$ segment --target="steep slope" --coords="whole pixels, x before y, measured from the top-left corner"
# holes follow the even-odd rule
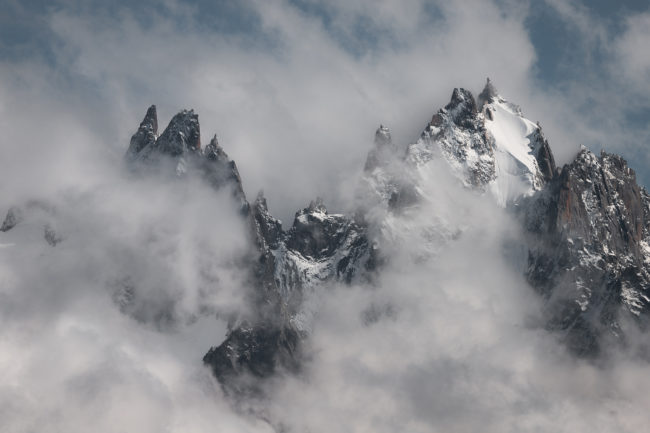
[[[621,326],[630,320],[644,326],[650,316],[650,212],[650,201],[647,192],[638,186],[634,172],[621,157],[603,152],[598,157],[585,148],[581,151],[573,162],[564,167],[544,191],[523,201],[520,206],[525,226],[530,234],[527,276],[532,285],[548,300],[547,311],[550,328],[561,332],[572,350],[581,355],[595,356],[600,353],[603,341],[614,339],[623,343],[624,333]]]
[[[435,255],[444,250],[445,246],[465,229],[456,217],[440,203],[455,201],[450,195],[451,186],[459,183],[477,194],[488,194],[500,207],[509,207],[522,197],[531,195],[540,190],[556,175],[555,163],[549,146],[543,135],[540,126],[523,117],[520,108],[501,97],[489,79],[477,102],[470,91],[460,88],[453,90],[450,102],[436,113],[415,142],[405,146],[393,143],[388,128],[382,125],[376,132],[374,149],[370,151],[365,167],[359,199],[361,210],[380,235],[375,241],[384,245],[407,240],[413,245],[414,259]]]
[[[305,301],[308,294],[318,290],[324,284],[331,281],[350,282],[365,275],[374,268],[373,250],[366,235],[366,228],[352,218],[337,214],[331,215],[319,199],[297,213],[290,230],[283,231],[280,222],[269,215],[264,197],[260,194],[252,207],[252,214],[261,239],[259,263],[257,267],[256,289],[259,297],[254,303],[254,314],[231,325],[226,339],[221,345],[211,348],[204,358],[204,362],[211,367],[216,377],[233,393],[257,393],[259,389],[249,376],[263,379],[281,370],[295,371],[300,368],[301,350],[301,340],[309,335],[311,323],[316,306]]]
[[[158,124],[156,108],[153,104],[148,110],[136,133],[132,136],[129,147],[125,155],[126,161],[138,171],[147,170],[161,172],[165,174],[174,173],[181,178],[189,171],[204,177],[206,181],[216,189],[227,187],[231,188],[233,196],[245,207],[247,203],[238,170],[234,161],[230,160],[219,144],[216,135],[211,140],[209,144],[202,150],[198,115],[192,110],[182,110],[173,117],[162,134],[158,135]]]
[[[454,89],[450,102],[435,114],[417,141],[408,147],[406,159],[413,165],[422,165],[437,157],[442,157],[451,168],[453,173],[468,187],[489,191],[501,206],[506,206],[521,196],[528,195],[543,188],[544,184],[554,176],[555,164],[547,142],[544,138],[540,126],[523,117],[520,108],[504,99],[489,80],[479,96],[478,105],[471,93],[464,89]]]
[[[610,337],[620,342],[624,341],[623,325],[630,320],[644,327],[648,317],[650,257],[647,250],[648,195],[636,182],[634,173],[622,158],[604,153],[599,158],[584,148],[571,164],[558,171],[549,145],[539,125],[523,117],[520,108],[504,99],[489,80],[476,103],[470,92],[455,88],[449,104],[435,114],[417,142],[408,146],[405,158],[408,171],[426,170],[431,161],[444,160],[454,175],[468,188],[491,195],[498,204],[523,217],[522,224],[527,233],[528,266],[524,271],[530,282],[548,301],[545,310],[549,328],[559,333],[572,351],[582,356],[597,356],[604,341]],[[421,176],[412,176],[410,190],[418,191],[419,198],[427,194]],[[454,233],[463,228],[448,224],[445,229],[438,224],[438,232]],[[403,173],[397,182],[382,181],[387,186],[404,180]],[[380,176],[373,174],[376,179],[387,175],[385,170]]]

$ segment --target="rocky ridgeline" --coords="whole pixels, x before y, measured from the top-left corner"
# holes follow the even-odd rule
[[[650,312],[650,204],[647,192],[638,186],[634,172],[620,156],[604,153],[598,156],[583,148],[574,161],[566,166],[554,177],[545,190],[522,201],[518,209],[529,235],[528,280],[547,300],[548,328],[563,332],[570,348],[581,355],[594,356],[601,352],[603,343],[609,341],[624,343],[623,325],[627,322],[635,322],[645,329]]]
[[[373,250],[367,239],[365,226],[351,217],[329,214],[322,201],[316,200],[296,214],[292,227],[284,232],[280,222],[269,214],[265,197],[260,193],[251,205],[246,198],[235,163],[229,159],[215,138],[202,150],[198,117],[193,111],[184,110],[174,116],[163,133],[158,137],[156,110],[152,105],[132,139],[125,158],[134,169],[164,170],[181,177],[191,172],[200,175],[215,189],[230,188],[242,204],[242,213],[250,228],[251,240],[256,253],[245,262],[250,269],[250,283],[251,291],[248,295],[252,314],[232,319],[226,340],[205,355],[204,362],[211,366],[216,377],[231,391],[250,392],[256,389],[253,382],[244,386],[236,379],[250,375],[261,378],[271,376],[278,367],[295,371],[300,365],[300,341],[308,332],[310,312],[304,309],[303,298],[307,290],[316,290],[319,285],[330,280],[349,282],[374,268]]]
[[[556,167],[551,149],[539,125],[524,118],[519,107],[503,99],[489,80],[477,101],[469,91],[455,88],[449,103],[434,114],[415,144],[399,145],[392,142],[390,130],[382,125],[375,134],[375,146],[370,151],[362,174],[366,187],[388,214],[399,220],[401,211],[423,200],[423,185],[417,174],[432,161],[445,161],[451,175],[467,188],[490,195],[519,219],[526,234],[527,266],[523,272],[534,289],[546,300],[547,327],[558,335],[576,355],[593,357],[601,353],[604,343],[611,340],[625,345],[625,326],[646,327],[650,312],[650,195],[636,183],[635,174],[621,157],[605,153],[598,156],[583,148],[573,162],[561,168]],[[280,371],[298,371],[301,366],[303,341],[309,336],[314,307],[306,302],[310,294],[329,282],[371,281],[381,269],[380,239],[371,237],[373,224],[381,224],[365,215],[363,205],[352,215],[330,214],[320,199],[296,213],[292,226],[284,231],[280,222],[271,215],[261,192],[253,203],[248,203],[235,162],[230,160],[215,138],[202,147],[198,117],[192,110],[178,112],[160,136],[155,105],[150,107],[131,141],[125,158],[130,168],[139,173],[164,171],[175,176],[198,175],[215,189],[229,188],[240,205],[241,216],[247,221],[253,253],[241,262],[250,272],[248,299],[251,313],[231,319],[226,340],[209,350],[203,359],[228,392],[234,395],[259,391],[258,383]],[[19,224],[31,207],[11,208],[0,230],[9,231]],[[53,230],[46,227],[44,237],[52,247],[61,241]],[[453,241],[455,231],[450,229],[432,241]]]

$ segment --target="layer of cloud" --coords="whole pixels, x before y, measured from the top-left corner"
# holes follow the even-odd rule
[[[645,362],[617,356],[606,367],[572,359],[543,327],[541,299],[535,295],[523,278],[525,254],[518,245],[517,224],[489,198],[463,190],[445,175],[444,166],[433,164],[422,168],[421,189],[428,195],[426,201],[389,221],[386,230],[400,233],[400,237],[387,236],[381,248],[389,253],[390,263],[373,286],[333,287],[315,295],[321,303],[308,344],[309,361],[302,376],[287,378],[269,386],[272,397],[262,409],[276,425],[289,426],[289,431],[414,432],[515,432],[528,431],[623,432],[643,428],[648,419],[642,407],[650,402],[643,391],[650,368]],[[637,374],[642,386],[632,385]],[[426,255],[423,245],[432,243]]]
[[[244,308],[245,279],[236,262],[247,251],[244,229],[226,192],[218,194],[193,181],[178,184],[159,179],[133,179],[121,169],[122,155],[147,106],[157,103],[161,125],[181,108],[194,108],[200,115],[204,143],[214,131],[240,169],[248,196],[264,187],[272,212],[289,223],[295,210],[320,194],[333,209],[349,208],[361,166],[379,122],[390,125],[397,142],[413,141],[434,111],[446,103],[454,86],[478,89],[488,74],[506,97],[522,104],[526,114],[542,123],[560,160],[568,161],[578,142],[643,136],[636,130],[626,135],[619,116],[583,109],[593,96],[596,106],[620,110],[632,89],[641,88],[648,63],[635,54],[645,37],[643,16],[633,18],[612,49],[619,57],[625,79],[637,84],[620,94],[574,83],[566,89],[541,89],[531,77],[536,55],[524,24],[528,8],[512,2],[323,2],[243,2],[240,6],[256,17],[250,29],[226,34],[209,28],[197,15],[202,10],[169,0],[163,9],[152,8],[146,19],[128,9],[55,7],[41,16],[53,36],[52,59],[26,56],[0,64],[0,211],[32,199],[41,203],[27,222],[0,237],[0,418],[7,431],[114,431],[116,423],[128,431],[271,431],[267,423],[233,412],[200,360],[204,352],[223,338],[225,323],[213,318]],[[631,431],[645,428],[647,366],[625,358],[604,369],[569,360],[550,337],[535,327],[539,304],[515,268],[500,253],[504,239],[516,239],[506,215],[481,199],[450,188],[416,219],[416,227],[433,214],[461,222],[466,233],[435,260],[413,263],[413,243],[399,244],[390,249],[394,265],[375,287],[333,287],[323,295],[311,345],[315,356],[302,378],[284,378],[272,387],[276,398],[263,408],[273,422],[311,431],[550,431]],[[42,237],[48,223],[63,241],[54,248]],[[566,15],[588,33],[580,7]],[[446,182],[433,176],[433,191]]]

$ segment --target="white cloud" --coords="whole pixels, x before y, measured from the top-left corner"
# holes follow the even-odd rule
[[[647,49],[650,39],[650,13],[628,17],[627,22],[627,26],[625,31],[615,42],[615,47],[616,53],[620,62],[616,66],[615,74],[620,75],[624,79],[630,80],[635,89],[639,90],[639,96],[648,96],[649,92],[647,84],[650,77],[650,56]]]
[[[260,15],[260,39],[211,32],[196,23],[195,11],[179,3],[167,2],[177,17],[152,12],[149,23],[140,23],[125,10],[116,15],[80,15],[65,7],[46,17],[58,39],[53,63],[34,58],[0,67],[0,205],[5,207],[35,198],[54,205],[56,212],[42,211],[28,224],[0,236],[0,256],[0,417],[8,431],[112,431],[117,423],[128,431],[270,431],[266,423],[234,413],[201,363],[201,355],[223,337],[224,323],[212,319],[214,311],[229,312],[241,308],[245,287],[235,259],[246,251],[242,226],[226,194],[217,194],[193,182],[174,184],[159,179],[127,180],[120,159],[147,106],[157,103],[161,127],[180,108],[194,108],[200,116],[204,144],[214,131],[240,169],[248,197],[264,187],[272,212],[290,224],[293,212],[319,194],[335,209],[348,208],[364,158],[379,123],[389,124],[398,143],[414,140],[431,115],[447,101],[455,85],[478,89],[488,74],[505,94],[544,124],[555,150],[566,160],[579,139],[592,140],[602,132],[578,112],[586,87],[575,86],[565,93],[543,94],[530,80],[535,54],[524,26],[526,7],[475,1],[434,3],[439,16],[430,22],[423,2],[334,2],[324,6],[336,17],[329,30],[320,19],[282,1],[245,3]],[[606,370],[566,359],[549,336],[533,327],[538,303],[520,276],[499,253],[503,240],[517,237],[501,210],[453,189],[419,216],[419,225],[437,211],[472,228],[437,260],[413,267],[409,244],[393,246],[394,262],[404,266],[388,270],[378,287],[337,287],[324,294],[312,344],[316,356],[303,377],[281,379],[274,389],[276,398],[265,408],[274,419],[316,431],[555,431],[624,431],[644,429],[648,399],[635,385],[646,382],[648,366],[624,359]],[[627,73],[641,78],[648,65],[633,54],[645,22],[639,17],[619,43]],[[359,19],[366,19],[369,31],[383,32],[377,42],[351,51],[331,32],[353,39]],[[42,240],[43,224],[52,220],[65,240],[53,249]],[[121,313],[115,303],[117,289],[137,285],[135,300]],[[372,326],[363,326],[361,317],[371,303],[386,314]],[[602,105],[612,92],[594,95]],[[622,102],[613,98],[612,111]],[[171,321],[160,318],[171,310]]]

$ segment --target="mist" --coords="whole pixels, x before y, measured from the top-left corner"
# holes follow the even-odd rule
[[[351,212],[359,205],[363,163],[379,123],[389,125],[396,143],[412,143],[436,110],[446,104],[454,86],[479,91],[487,75],[533,119],[540,121],[560,164],[570,161],[582,141],[646,156],[642,130],[611,126],[597,109],[585,111],[583,93],[597,94],[597,105],[617,113],[646,82],[647,57],[637,56],[647,17],[629,18],[627,32],[606,42],[613,57],[631,66],[610,73],[625,91],[599,89],[597,82],[571,83],[565,88],[548,90],[535,79],[536,52],[526,29],[527,4],[516,2],[334,2],[321,6],[334,18],[328,22],[287,1],[241,3],[257,19],[249,33],[228,33],[205,26],[196,7],[170,0],[142,20],[125,7],[116,12],[61,6],[46,8],[39,18],[53,39],[50,54],[0,60],[0,216],[15,205],[23,210],[24,220],[0,237],[0,428],[7,432],[161,432],[331,432],[472,432],[547,431],[602,432],[644,431],[648,423],[650,366],[632,351],[613,351],[602,364],[572,358],[555,335],[543,329],[543,301],[524,280],[522,238],[512,217],[487,196],[463,189],[442,165],[431,164],[416,174],[426,192],[423,203],[398,216],[371,200],[371,225],[388,263],[371,283],[329,284],[308,295],[307,302],[318,307],[305,347],[306,363],[299,375],[283,374],[263,385],[269,398],[248,402],[248,412],[231,403],[201,359],[208,349],[223,342],[229,317],[247,313],[248,278],[240,263],[252,250],[238,207],[227,190],[215,191],[199,179],[139,175],[126,168],[122,157],[148,105],[157,103],[161,127],[182,107],[198,111],[204,144],[215,132],[228,155],[237,162],[249,200],[263,188],[272,214],[289,226],[295,212],[320,195],[332,212]],[[360,40],[354,31],[361,21],[373,37]],[[632,349],[649,338],[641,332],[628,343]],[[46,227],[54,233],[54,246],[44,237]]]

